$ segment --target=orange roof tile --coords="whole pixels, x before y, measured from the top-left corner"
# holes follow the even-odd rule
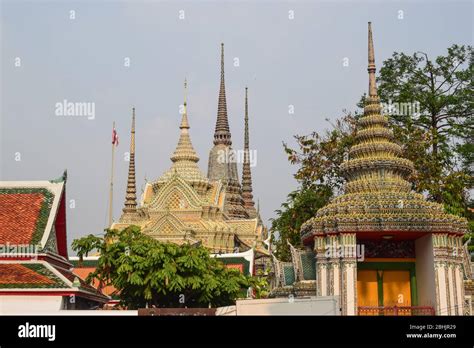
[[[31,269],[20,264],[0,264],[0,284],[54,284],[55,282],[46,276],[38,273]]]
[[[86,279],[89,274],[95,271],[96,267],[75,267],[73,271],[76,274],[82,279]],[[101,289],[101,292],[106,295],[110,296],[111,295],[117,291],[115,287],[111,285],[107,285]],[[93,287],[97,289],[99,285],[99,281],[96,279],[94,279],[91,284]]]
[[[44,201],[44,195],[40,192],[36,193],[22,193],[0,194],[0,244],[4,244],[8,243],[17,245],[22,244],[30,244],[35,231],[42,204]]]

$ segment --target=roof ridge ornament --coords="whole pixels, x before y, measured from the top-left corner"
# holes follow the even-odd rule
[[[59,183],[63,182],[66,183],[67,181],[67,170],[66,168],[63,172],[63,174],[59,177],[55,179],[49,180],[50,183]]]

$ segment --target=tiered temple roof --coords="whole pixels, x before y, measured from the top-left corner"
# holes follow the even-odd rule
[[[301,229],[302,240],[309,244],[312,236],[318,234],[344,232],[379,232],[422,233],[440,232],[462,234],[466,229],[466,219],[445,213],[442,205],[426,201],[423,195],[411,191],[411,184],[407,179],[414,169],[412,161],[402,157],[402,148],[395,142],[392,131],[389,127],[388,117],[381,114],[381,107],[376,85],[375,72],[375,60],[371,26],[369,22],[368,39],[368,57],[369,93],[365,100],[364,115],[357,122],[355,141],[349,152],[349,159],[342,164],[341,168],[346,179],[345,192],[317,212],[316,216],[305,223]]]
[[[67,258],[66,218],[65,195],[66,171],[60,179],[49,181],[4,181],[0,183],[0,295],[8,295],[14,293],[18,295],[55,295],[60,296],[73,295],[100,303],[108,302],[108,298],[91,286],[87,284],[72,271],[72,267]]]

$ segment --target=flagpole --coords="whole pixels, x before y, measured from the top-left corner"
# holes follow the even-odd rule
[[[108,228],[112,227],[113,217],[113,186],[114,166],[114,160],[115,146],[115,141],[113,141],[112,144],[112,151],[111,172],[110,186],[109,199],[109,221]],[[115,130],[115,120],[113,123],[113,130]]]

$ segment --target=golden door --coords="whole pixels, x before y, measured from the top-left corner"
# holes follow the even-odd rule
[[[358,306],[378,306],[378,293],[377,270],[358,270],[357,275],[357,296]]]
[[[383,275],[383,306],[411,306],[410,274],[408,270],[384,270]]]

